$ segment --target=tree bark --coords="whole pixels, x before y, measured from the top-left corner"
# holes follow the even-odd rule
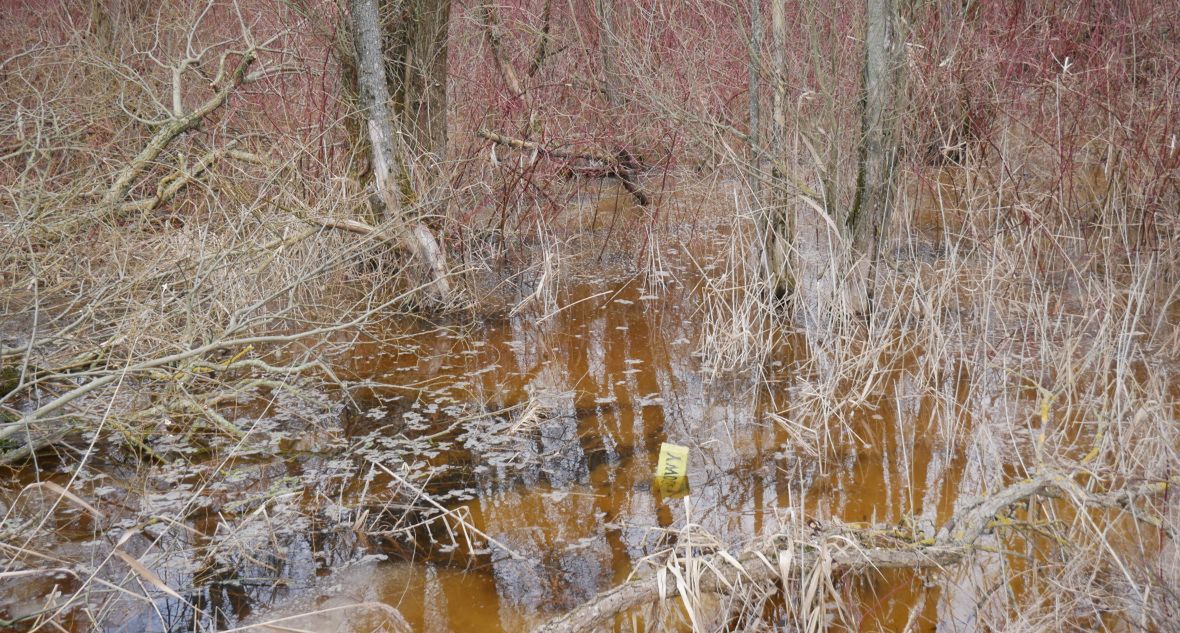
[[[871,304],[876,267],[891,217],[895,185],[894,171],[896,159],[895,135],[897,102],[899,91],[902,46],[900,40],[895,0],[867,0],[865,49],[862,95],[862,131],[858,154],[858,171],[854,202],[845,222],[852,245],[854,265],[868,268],[862,279],[867,302]]]
[[[550,36],[552,12],[552,0],[546,0],[542,14],[542,21],[543,25],[538,39],[536,51],[528,71],[528,75],[530,78],[535,76],[543,66],[550,51]]]
[[[750,36],[748,54],[748,114],[749,122],[748,141],[751,165],[750,170],[750,185],[755,205],[761,208],[762,153],[760,147],[761,114],[760,109],[760,77],[762,34],[763,29],[761,21],[761,0],[750,0],[749,7]]]
[[[600,24],[599,46],[603,75],[602,91],[609,106],[613,109],[617,109],[623,102],[618,92],[620,85],[615,64],[616,51],[614,25],[614,0],[596,0],[596,10]]]
[[[375,0],[351,0],[352,33],[356,54],[357,86],[359,105],[368,130],[372,167],[380,192],[385,199],[382,220],[391,219],[402,214],[402,201],[398,195],[387,196],[382,185],[400,176],[404,171],[400,153],[397,149],[392,113],[389,107],[390,97],[383,63],[380,24]]]
[[[449,45],[448,34],[451,0],[379,0],[383,18],[382,33],[386,44],[384,56],[387,86],[403,136],[405,171],[400,173],[398,185],[403,194],[422,204],[423,216],[439,218],[446,215],[446,198],[430,195],[446,182],[447,134],[447,80]]]
[[[487,2],[480,5],[478,10],[485,29],[485,34],[491,50],[493,58],[505,83],[513,97],[519,98],[523,95],[524,91],[511,60],[504,49],[503,36],[503,30],[495,4]]]
[[[390,98],[382,55],[381,32],[376,0],[350,0],[353,39],[356,50],[357,81],[359,104],[367,123],[372,165],[376,187],[382,203],[379,213],[382,219],[394,221],[398,226],[397,230],[417,259],[429,268],[432,281],[430,288],[437,299],[444,301],[451,295],[447,274],[447,267],[443,253],[431,230],[418,217],[412,217],[403,204],[398,184],[408,171],[400,153],[395,120],[389,107]],[[445,130],[442,136],[445,145]]]
[[[446,120],[447,105],[448,35],[451,0],[412,0],[406,3],[411,13],[406,28],[406,56],[402,63],[404,67],[404,111],[401,118],[414,139],[414,150],[429,159],[428,164],[436,165],[445,160],[448,142]]]
[[[786,84],[787,70],[785,7],[783,2],[775,1],[772,5],[772,65],[774,69],[774,83],[772,97],[771,145],[773,153],[771,200],[763,230],[763,238],[766,254],[765,264],[772,284],[771,291],[778,300],[787,299],[794,291],[796,283],[796,267],[794,259],[796,235],[796,221],[791,192],[793,184],[789,180],[786,170],[789,166],[786,138]]]

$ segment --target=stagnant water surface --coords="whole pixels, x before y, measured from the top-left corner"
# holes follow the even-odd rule
[[[771,364],[770,386],[753,376],[711,377],[697,352],[701,318],[696,269],[679,247],[664,248],[666,275],[567,280],[554,313],[541,304],[473,326],[437,328],[402,324],[392,342],[361,342],[333,365],[349,389],[337,410],[343,431],[316,422],[300,433],[281,430],[293,421],[264,419],[251,434],[271,440],[211,469],[198,466],[145,484],[147,490],[124,490],[101,477],[89,487],[98,499],[150,508],[153,516],[187,516],[184,526],[131,525],[143,532],[127,543],[171,586],[194,589],[183,594],[200,612],[155,590],[156,607],[113,618],[119,630],[193,630],[194,621],[221,629],[307,614],[274,624],[303,630],[371,631],[386,617],[377,608],[354,608],[357,603],[382,603],[396,609],[416,631],[521,631],[625,580],[648,557],[663,551],[686,525],[735,547],[801,513],[817,521],[896,522],[911,516],[929,532],[948,517],[961,487],[973,493],[1003,475],[999,462],[942,439],[936,428],[937,406],[907,369],[922,359],[901,360],[838,441],[843,448],[820,458],[802,449],[798,434],[825,431],[790,428],[769,416],[808,389],[810,377],[794,374],[807,337],[785,344]],[[863,629],[925,630],[963,618],[971,607],[919,573],[867,574],[844,589]],[[662,441],[690,447],[690,495],[668,500],[653,492],[651,481]],[[406,497],[412,485],[489,537],[467,532],[456,518],[432,522],[428,501]],[[941,388],[955,401],[964,377],[950,370]],[[210,554],[190,554],[217,541]]]
[[[413,548],[393,536],[375,547],[391,557],[334,573],[326,583],[333,593],[265,612],[263,619],[353,603],[376,602],[392,605],[419,631],[519,631],[623,581],[646,557],[661,552],[686,523],[732,546],[776,528],[787,513],[802,511],[820,521],[891,522],[915,515],[929,529],[949,516],[967,456],[940,444],[932,431],[930,403],[907,380],[904,368],[853,426],[856,440],[834,458],[816,459],[796,449],[791,432],[766,414],[781,409],[806,380],[791,375],[793,346],[785,345],[769,388],[752,377],[710,377],[696,352],[701,314],[693,287],[695,277],[686,263],[658,290],[642,278],[582,283],[562,293],[559,313],[531,310],[522,315],[493,320],[471,330],[432,332],[392,350],[377,344],[359,345],[345,368],[350,377],[415,387],[363,390],[346,430],[354,438],[373,433],[436,434],[470,411],[471,403],[492,414],[466,422],[437,447],[418,445],[423,461],[448,465],[422,486],[460,500],[448,504],[494,541],[476,537],[482,548],[475,556],[464,555],[471,542],[436,528],[426,537],[419,528]],[[939,610],[939,589],[911,573],[872,574],[852,586],[863,627],[898,630],[954,617],[950,609]],[[662,441],[691,447],[690,494],[687,499],[666,499],[654,492],[651,482]],[[318,616],[314,626],[366,631],[374,617],[342,609]],[[366,486],[404,488],[377,469]],[[397,529],[422,518],[393,520],[387,527]],[[683,261],[672,248],[667,261]]]

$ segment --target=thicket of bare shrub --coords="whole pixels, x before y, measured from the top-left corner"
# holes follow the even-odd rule
[[[631,262],[653,262],[653,234],[677,200],[703,200],[728,212],[705,220],[733,227],[727,268],[709,280],[702,316],[712,324],[700,348],[717,373],[761,370],[799,330],[807,341],[796,370],[811,379],[781,416],[784,424],[815,431],[800,450],[829,461],[854,437],[854,419],[904,371],[940,396],[937,432],[951,453],[961,443],[987,443],[1010,458],[1010,480],[1037,482],[977,521],[975,539],[915,532],[897,548],[957,547],[955,563],[982,549],[1005,551],[950,578],[984,596],[981,628],[1165,628],[1176,621],[1177,508],[1167,489],[1180,462],[1173,367],[1180,345],[1176,320],[1180,279],[1179,9],[1169,2],[924,4],[905,10],[904,95],[899,106],[896,211],[871,319],[860,319],[837,288],[846,282],[839,220],[856,196],[863,10],[856,2],[790,4],[781,16],[762,9],[760,45],[752,46],[748,3],[523,1],[503,4],[458,3],[452,9],[447,152],[410,202],[427,208],[460,277],[492,269],[508,249],[534,240],[544,247],[514,251],[541,281],[521,294],[553,310],[561,270],[555,233],[586,183],[608,174],[636,201]],[[364,140],[350,91],[351,51],[341,7],[331,3],[214,2],[183,4],[128,1],[23,5],[6,10],[0,68],[0,311],[0,460],[36,464],[54,452],[68,467],[112,445],[149,460],[166,458],[154,440],[180,426],[193,444],[232,447],[251,431],[229,413],[244,395],[318,390],[335,378],[320,358],[375,321],[417,304],[404,253],[370,214]],[[757,545],[795,561],[779,570],[789,617],[799,630],[855,619],[837,592],[841,571],[884,562],[872,530],[812,533],[800,522],[793,542]],[[780,301],[764,254],[766,214],[785,211],[797,221],[796,239],[780,256],[798,261],[792,296]],[[770,574],[760,570],[718,618],[758,621]],[[697,565],[687,605],[725,584]],[[5,536],[23,561],[30,541],[50,529],[42,523]],[[881,360],[900,347],[921,355],[921,364],[901,370]],[[999,403],[985,426],[971,421],[967,401]],[[638,588],[636,603],[675,593],[653,581]],[[951,563],[921,552],[901,563]],[[700,219],[695,207],[675,216]]]

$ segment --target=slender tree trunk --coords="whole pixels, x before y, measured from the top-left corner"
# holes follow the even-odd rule
[[[748,127],[747,140],[749,156],[747,180],[759,235],[757,256],[771,284],[771,292],[776,297],[784,296],[783,282],[786,263],[782,257],[784,245],[780,241],[783,209],[779,208],[776,192],[779,184],[772,176],[770,190],[774,200],[768,206],[763,197],[763,184],[766,148],[762,140],[761,81],[763,27],[761,13],[761,0],[749,0],[749,18],[750,36],[748,44]],[[772,145],[777,143],[773,129],[769,140]],[[772,8],[782,4],[777,0],[772,0]]]
[[[546,0],[542,14],[542,21],[543,25],[538,40],[537,47],[528,71],[529,78],[534,77],[543,66],[550,51],[550,36],[553,0]]]
[[[381,29],[375,0],[352,0],[350,4],[353,40],[356,51],[356,80],[359,104],[369,135],[372,168],[380,190],[391,181],[395,181],[405,170],[397,147],[392,113],[389,107],[390,96],[387,84],[381,44]],[[399,195],[385,196],[386,191],[382,191],[384,207],[381,219],[387,220],[402,214],[402,201]]]
[[[796,244],[796,219],[786,175],[779,170],[789,166],[786,133],[786,90],[787,66],[785,4],[780,0],[775,0],[771,2],[772,12],[772,65],[774,69],[774,83],[772,97],[771,141],[776,165],[772,174],[771,198],[767,225],[764,233],[767,264],[773,284],[771,289],[777,299],[785,299],[793,293],[796,283],[796,267],[794,259]]]
[[[772,24],[773,66],[775,70],[775,83],[772,96],[773,126],[772,132],[775,138],[775,150],[781,159],[786,153],[786,95],[787,61],[786,36],[785,3],[779,0],[774,0],[772,4]]]
[[[760,77],[762,33],[763,29],[761,21],[761,0],[750,0],[749,6],[750,18],[750,37],[748,55],[748,95],[749,127],[748,138],[751,166],[751,175],[750,184],[756,207],[761,207],[762,152],[760,146],[761,117],[760,112]]]
[[[380,214],[383,220],[393,220],[401,237],[406,241],[416,258],[428,267],[433,282],[431,288],[437,299],[446,300],[450,294],[445,257],[431,230],[419,218],[411,217],[404,205],[397,184],[407,171],[400,151],[395,120],[389,106],[390,96],[383,63],[381,31],[377,8],[377,0],[350,0],[353,39],[356,50],[357,81],[359,104],[367,124],[373,171],[378,195],[381,201]]]
[[[870,307],[877,263],[891,218],[895,184],[894,170],[896,161],[895,130],[900,78],[901,46],[895,0],[867,0],[865,50],[862,95],[862,133],[859,148],[858,174],[854,202],[846,222],[856,266],[866,270],[863,277],[866,305]]]
[[[404,194],[420,200],[441,183],[447,151],[447,78],[449,45],[448,34],[451,0],[379,0],[380,15],[386,19],[381,28],[384,46],[385,75],[395,114],[404,134],[406,170],[400,174],[399,186]],[[442,215],[446,210],[440,205],[429,205],[428,215]]]
[[[603,75],[602,89],[606,100],[611,108],[618,108],[621,104],[621,99],[618,92],[619,88],[619,80],[616,73],[615,62],[616,51],[614,25],[614,0],[596,0],[596,8],[600,24],[600,37],[599,46]]]
[[[412,8],[409,25],[405,83],[405,109],[403,120],[416,141],[416,149],[429,155],[434,163],[446,160],[447,147],[447,108],[448,34],[451,0],[415,0],[408,3]]]
[[[519,98],[523,96],[524,92],[523,86],[517,74],[514,66],[505,49],[503,39],[503,28],[499,17],[498,10],[494,2],[485,2],[477,9],[485,28],[485,34],[492,52],[493,58],[505,83],[513,97]]]
[[[612,124],[618,125],[619,110],[626,102],[620,92],[621,80],[618,74],[618,64],[619,46],[615,28],[614,7],[616,0],[596,0],[595,8],[599,22],[599,47],[603,76],[601,90],[611,111],[608,115],[608,121]],[[636,200],[640,206],[646,206],[653,200],[640,183],[638,172],[640,165],[634,154],[623,139],[618,147],[614,162],[614,175],[618,177],[622,185]]]

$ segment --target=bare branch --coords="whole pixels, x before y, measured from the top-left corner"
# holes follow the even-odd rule
[[[989,497],[981,498],[951,519],[932,542],[915,542],[894,547],[866,546],[843,547],[830,553],[833,566],[850,569],[921,568],[941,568],[962,562],[976,551],[976,543],[985,531],[994,528],[994,520],[1010,508],[1037,495],[1069,498],[1080,507],[1090,506],[1127,508],[1131,499],[1163,494],[1172,486],[1180,483],[1180,476],[1171,481],[1145,485],[1135,492],[1087,493],[1068,478],[1054,475],[1045,475],[1029,481],[1014,484]],[[806,542],[799,541],[784,533],[773,536],[764,544],[736,556],[717,554],[698,568],[714,570],[712,574],[700,578],[699,589],[702,593],[726,593],[743,584],[780,581],[782,574],[808,569],[817,562],[819,549],[833,535],[820,535]],[[636,607],[655,601],[676,597],[678,590],[674,583],[663,585],[653,576],[630,582],[601,593],[589,602],[540,626],[534,633],[587,633],[603,622]],[[792,551],[789,568],[782,570],[779,551]],[[769,566],[768,561],[780,561],[780,566]],[[841,541],[851,535],[841,533]]]
[[[504,49],[502,27],[496,6],[490,3],[482,3],[478,10],[484,25],[484,30],[496,64],[509,90],[514,97],[521,97],[524,91],[514,68]]]
[[[174,117],[163,126],[148,142],[136,157],[119,173],[101,201],[99,213],[101,217],[117,210],[116,204],[124,197],[136,178],[149,168],[162,151],[179,135],[198,126],[204,117],[221,107],[246,75],[246,71],[255,60],[255,50],[251,49],[242,55],[228,82],[215,93],[212,97],[188,114]]]

